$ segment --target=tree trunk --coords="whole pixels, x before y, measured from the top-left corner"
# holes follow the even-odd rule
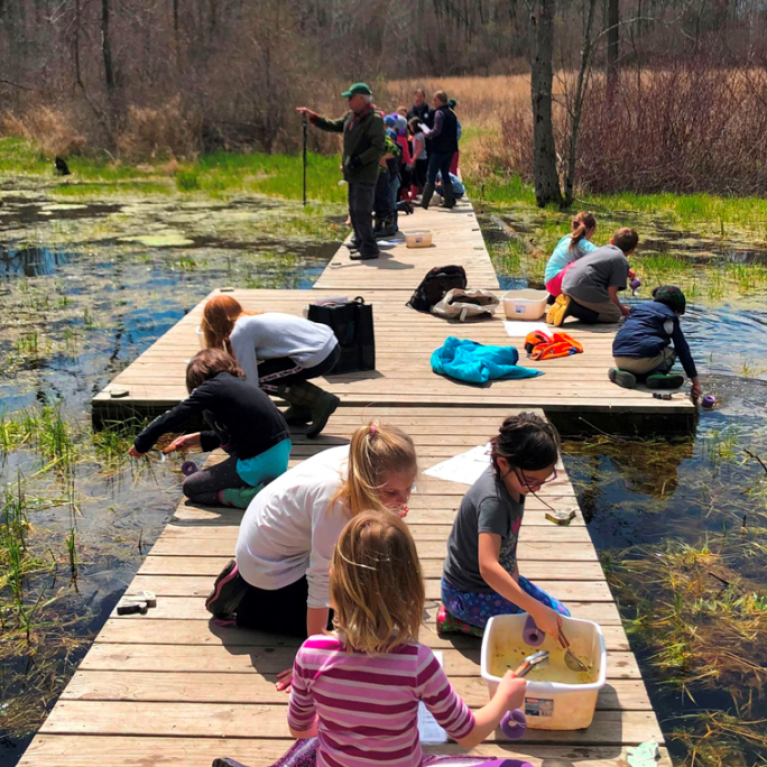
[[[570,139],[567,170],[564,183],[564,207],[570,207],[574,201],[574,192],[575,172],[577,156],[577,145],[586,87],[591,65],[593,48],[592,30],[597,0],[586,0],[587,5],[582,38],[581,60],[574,98],[572,103]]]
[[[532,19],[535,32],[535,52],[531,75],[531,95],[534,126],[534,181],[536,201],[539,208],[553,202],[561,206],[563,202],[558,177],[556,151],[553,133],[552,108],[553,55],[555,0],[537,0]]]
[[[110,0],[102,0],[101,4],[102,8],[101,23],[101,43],[104,68],[105,81],[108,92],[112,93],[115,86],[115,79],[112,52],[110,30]]]
[[[608,88],[611,92],[616,82],[618,65],[620,36],[620,7],[619,0],[607,0],[607,70]]]

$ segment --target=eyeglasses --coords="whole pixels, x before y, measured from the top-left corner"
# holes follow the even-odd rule
[[[544,480],[536,480],[530,481],[521,470],[514,469],[517,478],[521,485],[532,492],[535,488],[539,488],[557,479],[557,472],[555,468],[550,476]]]

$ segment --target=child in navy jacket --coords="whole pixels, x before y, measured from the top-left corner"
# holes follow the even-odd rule
[[[630,315],[619,330],[613,342],[613,354],[615,366],[609,370],[609,379],[624,388],[634,388],[638,378],[645,378],[647,386],[652,389],[678,389],[684,382],[684,377],[670,372],[677,356],[692,384],[691,395],[694,401],[702,394],[696,367],[680,325],[680,317],[685,313],[686,300],[682,291],[676,286],[663,286],[653,289],[653,301],[632,306]]]

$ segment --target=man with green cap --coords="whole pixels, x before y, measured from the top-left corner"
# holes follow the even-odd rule
[[[327,119],[304,107],[298,107],[297,111],[307,116],[310,122],[319,129],[329,132],[343,133],[342,171],[348,186],[349,211],[354,233],[353,240],[348,246],[352,252],[350,258],[358,260],[374,259],[380,255],[373,230],[372,217],[375,190],[379,171],[379,162],[385,153],[385,131],[382,116],[372,105],[372,90],[364,83],[356,83],[341,95],[348,100],[349,111],[346,116],[336,120]]]
[[[652,292],[653,300],[634,305],[629,316],[616,335],[613,342],[614,367],[609,370],[609,379],[623,388],[634,388],[638,380],[643,380],[650,389],[676,389],[683,385],[684,377],[671,371],[672,367],[678,357],[686,374],[692,383],[691,396],[695,402],[702,393],[695,364],[680,325],[680,319],[686,310],[686,299],[681,289],[675,286],[666,285],[655,288]]]

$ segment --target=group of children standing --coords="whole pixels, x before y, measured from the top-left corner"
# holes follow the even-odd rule
[[[629,265],[628,257],[638,245],[638,236],[632,229],[622,228],[615,232],[609,244],[600,248],[590,242],[597,228],[596,216],[589,212],[580,212],[571,221],[571,232],[559,241],[547,263],[545,273],[545,286],[550,295],[547,322],[560,327],[568,317],[572,316],[587,324],[601,322],[614,323],[623,322],[614,339],[612,352],[614,364],[608,371],[609,379],[623,388],[633,388],[641,381],[651,389],[667,390],[680,388],[684,383],[684,376],[671,371],[677,357],[692,385],[691,396],[695,402],[702,393],[695,364],[680,325],[680,319],[686,310],[686,298],[677,286],[658,286],[652,290],[653,300],[628,306],[620,301],[619,293],[625,290],[636,275]]]

